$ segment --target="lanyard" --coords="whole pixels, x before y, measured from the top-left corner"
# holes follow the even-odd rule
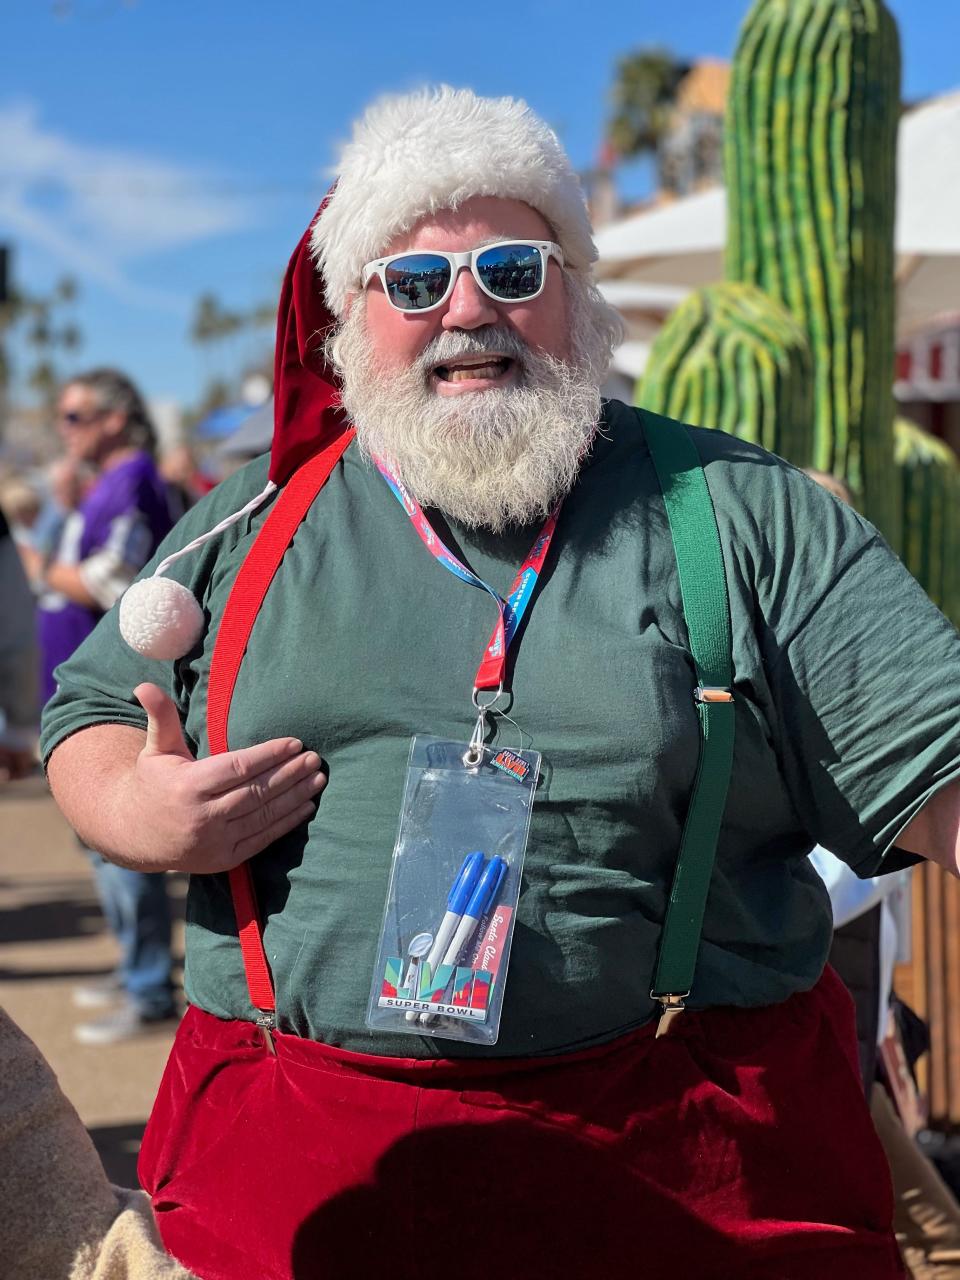
[[[479,691],[496,690],[498,695],[503,690],[509,648],[531,600],[551,543],[562,502],[554,506],[519,570],[506,600],[475,574],[452,553],[434,531],[422,509],[390,467],[382,459],[374,458],[381,474],[404,509],[424,545],[444,568],[469,585],[485,590],[497,604],[498,620],[482,657],[474,682],[474,703],[479,707],[476,696]]]

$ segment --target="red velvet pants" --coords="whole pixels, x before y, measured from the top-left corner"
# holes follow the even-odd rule
[[[768,1009],[685,1012],[659,1041],[648,1027],[599,1048],[549,1058],[423,1061],[358,1055],[279,1034],[274,1057],[251,1024],[220,1021],[192,1007],[179,1030],[143,1144],[139,1169],[168,1249],[203,1280],[489,1280],[620,1280],[889,1280],[904,1275],[891,1229],[892,1201],[887,1167],[864,1100],[857,1065],[851,1001],[830,970],[813,991]]]

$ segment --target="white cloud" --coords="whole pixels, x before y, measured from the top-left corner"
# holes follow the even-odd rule
[[[43,126],[33,103],[0,105],[0,226],[56,257],[67,270],[94,280],[125,300],[164,306],[164,295],[144,291],[129,280],[125,268],[137,258],[250,226],[255,221],[251,202],[222,190],[222,177],[121,149],[81,144]],[[165,305],[182,305],[168,297]]]

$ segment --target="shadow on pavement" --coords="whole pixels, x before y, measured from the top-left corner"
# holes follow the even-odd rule
[[[34,942],[86,936],[100,933],[104,926],[99,906],[87,887],[79,893],[75,884],[71,883],[69,895],[18,903],[14,906],[0,909],[0,936],[5,944]]]
[[[136,1168],[140,1145],[145,1125],[141,1123],[97,1126],[88,1130],[105,1169],[109,1181],[121,1187],[138,1188],[139,1184]]]
[[[51,969],[47,968],[39,969],[11,968],[0,966],[0,982],[15,981],[52,981],[75,980],[79,982],[88,982],[107,977],[113,970],[108,967],[80,967]]]
[[[2,780],[3,792],[4,797],[19,801],[44,801],[50,799],[50,793],[42,770],[37,766],[30,774],[25,777],[12,780],[6,777]]]
[[[0,907],[0,938],[4,944],[18,944],[92,936],[103,933],[106,927],[92,881],[86,878],[71,878],[45,882],[15,881],[0,876],[0,892],[16,889],[17,902]],[[186,878],[182,876],[169,876],[168,887],[172,917],[175,922],[183,919],[186,893]],[[18,971],[3,971],[3,976],[13,978],[34,975]]]

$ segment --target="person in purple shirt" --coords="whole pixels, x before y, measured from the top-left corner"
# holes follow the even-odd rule
[[[20,550],[38,597],[38,629],[41,660],[41,698],[44,703],[56,690],[56,669],[93,630],[100,618],[115,604],[172,526],[166,487],[153,460],[154,434],[144,401],[134,384],[119,371],[103,368],[76,376],[61,390],[56,421],[68,464],[94,477],[65,518],[54,555],[46,561],[40,551],[27,547]],[[105,917],[121,946],[119,971],[104,983],[78,988],[74,996],[80,1007],[93,1008],[121,999],[119,1007],[100,1019],[77,1026],[75,1034],[82,1044],[108,1043],[137,1034],[147,1026],[175,1015],[170,969],[170,914],[164,875],[122,869],[89,850]]]

